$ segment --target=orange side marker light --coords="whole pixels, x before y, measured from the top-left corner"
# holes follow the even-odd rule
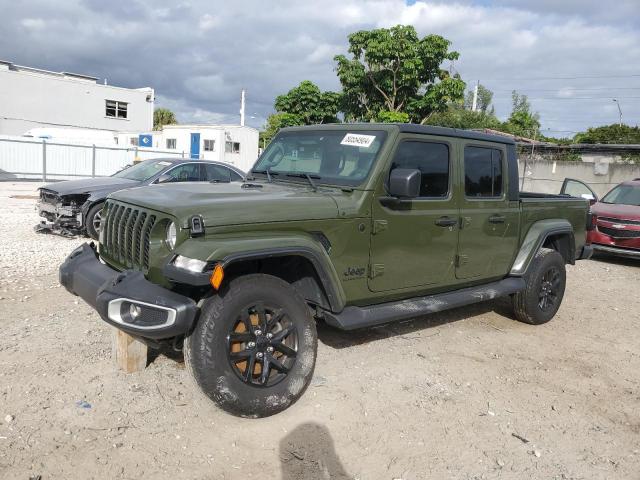
[[[219,264],[217,264],[214,269],[210,277],[210,283],[215,290],[218,290],[223,280],[224,276],[224,272],[223,267]]]

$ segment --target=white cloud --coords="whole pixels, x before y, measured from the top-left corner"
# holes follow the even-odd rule
[[[45,21],[41,18],[25,18],[20,21],[21,25],[30,30],[41,30],[46,26]]]
[[[40,0],[33,2],[8,2],[3,7],[3,25],[0,36],[4,59],[51,70],[73,71],[108,78],[111,84],[135,87],[151,86],[156,89],[159,105],[172,105],[181,121],[237,121],[240,89],[248,89],[247,113],[257,118],[247,120],[258,127],[272,109],[274,97],[308,78],[324,89],[339,89],[332,56],[347,52],[347,35],[353,31],[403,23],[414,25],[421,35],[436,33],[450,39],[461,58],[452,65],[469,83],[479,80],[493,91],[497,114],[504,118],[509,114],[512,89],[528,94],[545,127],[560,130],[577,130],[593,124],[617,121],[617,110],[610,97],[618,97],[628,122],[639,123],[640,107],[640,89],[640,77],[629,77],[640,73],[640,31],[637,0],[620,0],[614,3],[576,0],[495,0],[478,4],[471,0],[418,2],[409,6],[402,0],[327,0],[320,2],[301,2],[296,0],[227,2],[203,0],[177,3],[171,0],[56,1]],[[620,78],[558,78],[621,74]],[[622,87],[639,90],[618,90]]]

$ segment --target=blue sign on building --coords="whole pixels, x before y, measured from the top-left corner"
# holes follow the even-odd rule
[[[142,134],[140,135],[139,136],[139,146],[142,147],[152,147],[152,135],[146,134]]]

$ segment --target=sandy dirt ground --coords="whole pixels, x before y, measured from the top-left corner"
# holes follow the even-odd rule
[[[312,385],[298,403],[283,413],[266,419],[249,420],[232,417],[202,401],[180,359],[158,356],[144,371],[128,375],[116,370],[111,358],[112,331],[89,307],[57,285],[57,266],[82,240],[35,234],[32,228],[38,219],[34,209],[36,183],[0,183],[0,479],[219,479],[245,478],[320,479],[640,479],[640,262],[611,259],[585,261],[569,267],[567,293],[558,315],[547,325],[535,327],[512,321],[508,301],[500,300],[377,329],[347,334],[320,326],[317,368]]]

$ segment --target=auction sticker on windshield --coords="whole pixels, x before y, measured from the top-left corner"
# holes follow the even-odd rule
[[[347,133],[341,142],[341,145],[361,147],[367,148],[371,146],[376,137],[372,135],[366,135],[350,133]]]

